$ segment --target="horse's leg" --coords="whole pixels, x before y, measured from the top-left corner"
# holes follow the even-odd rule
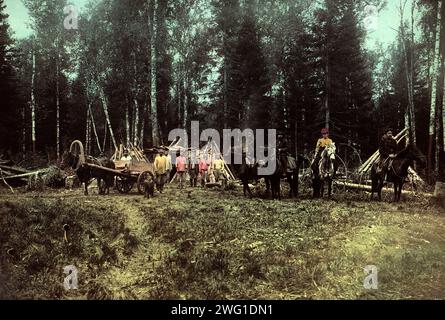
[[[401,181],[399,185],[398,196],[398,200],[400,203],[401,197],[401,195],[403,187],[403,181]]]
[[[398,187],[398,183],[396,182],[392,183],[394,184],[394,197],[393,202],[397,202]]]
[[[281,200],[281,185],[280,187],[281,182],[279,176],[278,179],[276,183],[276,185],[278,196],[278,200]]]
[[[102,182],[102,179],[98,177],[97,179],[97,183],[99,192],[99,195],[103,195],[104,194]]]
[[[331,198],[332,194],[332,181],[330,178],[328,181],[328,197]]]
[[[384,183],[383,179],[379,179],[378,182],[378,197],[379,201],[382,201],[382,190]]]
[[[323,198],[324,194],[324,182],[322,179],[320,182],[320,197]]]
[[[289,190],[290,188],[289,194],[290,198],[293,198],[295,192],[294,187],[294,178],[292,174],[293,173],[287,173],[287,178],[289,185]]]
[[[298,198],[299,192],[299,183],[298,170],[295,174],[294,172],[294,189],[295,197]]]
[[[88,193],[88,183],[86,180],[84,183],[84,195],[86,195],[87,197]]]

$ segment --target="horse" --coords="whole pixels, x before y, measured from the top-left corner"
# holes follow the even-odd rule
[[[289,197],[291,198],[296,197],[294,198],[298,197],[299,189],[299,172],[302,162],[303,164],[306,160],[302,155],[298,155],[298,157],[296,158],[292,156],[288,155],[287,157],[286,174],[286,179],[289,185]]]
[[[373,164],[371,171],[372,188],[371,193],[371,202],[373,199],[374,193],[377,192],[379,201],[381,201],[381,192],[385,182],[392,182],[394,186],[394,202],[398,202],[400,201],[402,189],[408,175],[408,170],[411,165],[413,167],[414,161],[418,161],[423,166],[426,162],[426,158],[418,148],[413,144],[409,144],[406,148],[399,152],[388,166],[387,170],[383,170],[379,173],[377,169],[377,164]]]
[[[313,174],[313,198],[322,198],[324,194],[325,183],[327,183],[328,189],[328,197],[330,198],[332,194],[332,183],[335,177],[336,172],[337,168],[336,154],[336,148],[335,143],[333,143],[325,147],[321,153],[319,162],[314,161],[311,167]]]
[[[267,163],[262,163],[256,162],[252,164],[248,164],[244,156],[238,171],[238,175],[242,182],[244,197],[248,194],[251,199],[252,195],[249,185],[248,186],[249,181],[257,181],[264,177],[266,185],[266,194],[271,194],[272,199],[277,199],[281,200],[281,178],[287,177],[291,188],[291,194],[298,195],[298,173],[300,164],[304,160],[301,156],[298,158],[296,166],[294,164],[290,165],[291,159],[292,158],[295,164],[295,159],[296,158],[289,157],[284,153],[280,153],[279,157],[275,159],[276,163],[274,172],[269,175],[258,175],[258,168],[265,166],[267,166]],[[290,170],[286,169],[288,168],[293,168]]]
[[[70,167],[75,170],[77,176],[81,184],[84,183],[84,194],[88,196],[88,186],[92,181],[96,177],[99,189],[99,194],[109,194],[109,188],[114,185],[114,174],[109,172],[88,166],[88,164],[93,164],[111,169],[115,169],[115,165],[114,162],[104,157],[96,158],[85,156],[83,151],[83,147],[80,141],[74,141],[71,146],[69,151],[64,151],[62,158],[61,167],[62,169]],[[80,155],[74,154],[73,149],[75,145],[80,145]]]

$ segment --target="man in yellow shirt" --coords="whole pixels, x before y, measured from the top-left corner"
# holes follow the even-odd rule
[[[324,149],[326,147],[330,145],[332,145],[333,141],[329,138],[329,131],[326,127],[321,130],[322,138],[318,139],[316,146],[314,159],[313,162],[314,163],[320,159],[321,153]]]
[[[154,162],[154,169],[156,177],[157,188],[161,194],[162,193],[163,193],[164,184],[166,183],[167,173],[167,158],[164,152],[160,151],[157,155]]]
[[[224,179],[224,160],[219,157],[218,157],[213,161],[213,165],[212,167],[216,182],[219,182],[220,179]]]

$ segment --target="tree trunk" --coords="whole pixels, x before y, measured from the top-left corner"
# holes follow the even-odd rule
[[[104,132],[103,147],[102,147],[105,152],[106,149],[107,136],[108,128],[108,127],[105,123],[104,128]]]
[[[439,106],[438,104],[436,113],[435,130],[435,160],[434,171],[434,175],[436,179],[439,177],[440,163],[440,151],[441,143],[440,126],[440,122],[441,122],[439,117],[440,109],[440,104]]]
[[[441,16],[442,0],[438,0],[436,27],[435,43],[434,50],[433,63],[431,93],[430,115],[429,128],[429,137],[428,160],[428,175],[431,177],[433,154],[433,143],[436,125],[436,112],[437,90],[438,81],[439,73],[440,49],[441,27]],[[436,149],[436,154],[438,151]]]
[[[35,72],[36,67],[35,52],[35,43],[33,43],[32,56],[32,70],[31,91],[31,124],[32,146],[32,152],[35,153],[36,151],[36,111],[35,90]]]
[[[188,110],[189,106],[188,85],[188,79],[187,72],[184,77],[184,101],[183,116],[183,120],[182,127],[185,128],[187,127]]]
[[[159,133],[158,115],[157,104],[157,28],[158,30],[157,21],[157,7],[158,5],[157,0],[152,0],[153,8],[153,17],[151,25],[151,44],[150,42],[151,50],[151,113],[152,137],[152,141],[155,146],[159,145],[160,140]]]
[[[85,149],[88,155],[90,153],[90,149],[89,151],[90,145],[90,139],[91,135],[90,130],[91,127],[90,122],[90,110],[87,106],[86,124],[85,143]]]
[[[133,145],[137,145],[138,137],[139,119],[139,107],[138,102],[136,98],[134,98],[134,114],[133,133]]]
[[[145,125],[145,121],[147,114],[148,107],[146,102],[143,109],[142,122],[141,120],[140,138],[140,147],[143,148],[144,146],[144,137]]]
[[[224,101],[223,110],[223,128],[226,129],[228,128],[227,120],[228,106],[227,88],[228,86],[227,82],[228,74],[227,58],[225,58],[224,65],[224,80],[223,97]]]
[[[60,91],[59,84],[59,71],[60,73],[59,66],[59,54],[57,51],[56,66],[56,148],[57,160],[61,159],[60,158],[60,98],[59,89]]]
[[[445,152],[445,51],[443,54],[443,60],[444,70],[442,74],[443,74],[443,86],[442,105],[442,131],[443,135],[442,144],[442,150],[444,150]]]
[[[108,126],[108,130],[109,128],[110,135],[114,148],[117,149],[117,146],[113,131],[111,124],[108,110],[108,106],[106,98],[102,88],[100,86],[99,88],[99,93],[103,108],[104,113],[106,118],[106,123]],[[106,148],[102,149],[105,150],[105,149]]]
[[[22,147],[23,159],[25,159],[26,153],[26,109],[25,105],[23,105],[21,114],[22,118]]]
[[[325,107],[325,126],[328,130],[329,129],[330,119],[329,98],[330,86],[329,67],[329,56],[327,56],[326,69],[326,88]]]
[[[409,142],[416,143],[415,126],[414,101],[413,74],[413,58],[414,42],[411,43],[411,61],[409,61],[409,56],[408,49],[406,43],[406,34],[404,24],[404,16],[403,14],[404,10],[404,6],[400,6],[400,18],[401,42],[404,53],[405,71],[406,78],[407,82],[408,98],[408,106],[406,114],[405,124],[409,131]],[[413,22],[413,11],[412,13],[412,24]],[[414,6],[414,2],[412,5],[412,11]],[[413,40],[413,36],[411,39]]]
[[[92,124],[93,131],[97,145],[98,149],[101,154],[102,150],[102,149],[100,145],[99,138],[96,128],[95,123],[94,116],[91,107],[91,103],[88,105],[90,117],[90,127]],[[91,137],[90,140],[91,142]]]
[[[125,101],[127,102],[126,105],[125,122],[126,134],[126,145],[129,146],[130,144],[130,129],[129,118],[129,114],[128,99]]]

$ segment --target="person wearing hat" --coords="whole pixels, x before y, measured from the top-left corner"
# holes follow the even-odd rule
[[[314,163],[318,160],[320,159],[321,153],[326,147],[333,144],[333,142],[329,137],[329,131],[327,128],[323,128],[321,131],[321,133],[322,137],[317,141],[315,152],[315,156],[313,162]]]
[[[392,128],[386,128],[385,132],[380,141],[379,147],[380,159],[377,168],[379,172],[386,170],[389,166],[391,161],[395,156],[396,151],[397,153],[397,145],[398,145],[397,141],[394,137]]]

